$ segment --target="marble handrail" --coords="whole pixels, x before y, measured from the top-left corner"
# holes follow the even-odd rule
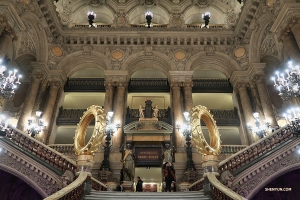
[[[218,180],[216,177],[216,173],[212,172],[210,172],[206,174],[206,175],[210,183],[211,191],[214,199],[219,200],[240,200],[245,200],[247,199],[234,192],[230,189],[225,186],[220,182]]]
[[[295,135],[294,130],[300,127],[298,123],[293,125],[289,125],[282,128],[270,134],[262,139],[261,139],[247,147],[229,157],[219,163],[219,172],[221,175],[223,171],[229,170],[231,173],[235,171],[239,168],[243,166],[253,160],[262,155],[264,155],[272,150],[279,145],[283,143]]]
[[[57,151],[63,154],[75,154],[74,149],[74,144],[50,144],[52,145],[48,145],[48,146]]]
[[[92,177],[91,180],[92,185],[92,189],[100,191],[105,191],[107,189],[107,185],[103,183]]]
[[[77,178],[77,179],[67,186],[63,188],[57,192],[46,198],[43,200],[51,200],[64,199],[68,199],[77,200],[82,199],[84,184],[84,183],[88,176],[88,173],[86,172],[81,172]]]
[[[196,181],[189,186],[190,191],[195,191],[203,189],[204,182],[204,178],[199,179],[198,181]]]
[[[67,170],[68,170],[72,171],[75,175],[76,169],[76,162],[56,151],[44,144],[31,137],[27,134],[13,127],[9,127],[5,130],[6,134],[6,137],[15,144],[19,146],[21,148],[43,160],[44,160],[63,172]]]
[[[246,148],[248,146],[246,145],[221,145],[222,149],[221,147],[221,154],[226,154],[224,155],[233,154],[239,152],[241,150]]]

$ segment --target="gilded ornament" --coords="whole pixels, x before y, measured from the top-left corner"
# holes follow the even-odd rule
[[[89,107],[88,107],[86,113],[85,111],[79,122],[77,126],[77,128],[75,132],[74,143],[74,149],[76,154],[79,155],[93,155],[95,151],[97,151],[100,145],[105,134],[106,122],[106,113],[105,115],[104,110],[101,106],[93,105]],[[85,138],[87,129],[90,123],[94,118],[95,120],[95,124],[93,132],[91,137],[88,143],[86,145],[85,142]]]
[[[195,145],[199,152],[203,155],[219,155],[221,151],[221,143],[219,131],[215,121],[209,110],[204,106],[199,105],[194,107],[193,107],[190,113],[191,119],[191,123],[192,139]],[[210,140],[210,144],[207,143],[203,134],[201,127],[201,119],[203,120],[208,129],[209,133]]]

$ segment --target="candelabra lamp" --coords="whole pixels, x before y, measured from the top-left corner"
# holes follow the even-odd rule
[[[95,27],[93,19],[94,20],[96,17],[96,12],[95,14],[92,10],[90,13],[90,10],[87,14],[88,17],[89,27]]]
[[[211,16],[209,12],[204,12],[206,13],[202,14],[202,17],[205,23],[205,26],[203,27],[207,28],[209,27],[207,27],[209,23],[210,17]]]
[[[274,87],[276,87],[279,92],[280,97],[285,101],[289,100],[293,97],[299,97],[300,95],[300,73],[299,66],[293,66],[292,60],[288,62],[288,67],[285,71],[285,73],[281,73],[277,71],[275,72],[276,76],[276,79],[275,77],[271,77],[271,78],[274,82]]]
[[[288,109],[286,113],[283,114],[283,117],[284,115],[286,121],[289,125],[289,126],[293,131],[296,135],[298,138],[300,135],[300,107],[295,107]]]
[[[185,138],[186,144],[185,146],[187,155],[187,161],[186,170],[189,171],[196,170],[194,162],[192,156],[191,135],[191,128],[190,121],[189,112],[184,112],[185,122],[182,127],[179,125],[177,125],[176,129],[180,130]]]
[[[254,126],[250,124],[248,124],[248,129],[252,132],[256,134],[260,139],[264,138],[267,134],[270,127],[270,122],[266,121],[265,122],[263,125],[260,121],[259,113],[258,112],[254,112],[256,113],[253,113],[254,120],[255,122],[255,126]]]
[[[112,137],[114,132],[120,128],[120,123],[114,124],[112,122],[112,118],[114,113],[111,111],[107,113],[107,121],[105,135],[106,133],[106,140],[105,144],[106,144],[104,148],[104,158],[101,165],[100,170],[110,171],[110,163],[109,159],[110,151],[110,145]]]
[[[41,119],[42,112],[40,111],[36,111],[36,115],[35,118],[31,117],[28,120],[27,130],[28,134],[32,137],[34,137],[38,134],[39,134],[44,130],[45,130],[46,127],[44,122],[42,118]]]
[[[12,97],[13,96],[18,85],[20,85],[20,81],[21,75],[17,75],[17,70],[7,72],[7,68],[2,64],[2,60],[0,60],[0,93],[3,98],[8,99]]]
[[[153,13],[151,12],[146,12],[145,14],[145,18],[147,23],[147,27],[150,28],[151,22],[153,18]]]

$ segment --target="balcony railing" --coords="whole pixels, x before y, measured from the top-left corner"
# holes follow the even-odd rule
[[[229,80],[227,79],[193,79],[193,87],[192,91],[195,93],[231,93],[233,92],[233,88]]]
[[[64,91],[69,92],[105,92],[104,79],[105,78],[69,78],[64,88]]]

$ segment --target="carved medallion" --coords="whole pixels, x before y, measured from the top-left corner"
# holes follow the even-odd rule
[[[123,58],[124,53],[122,51],[118,50],[115,51],[111,54],[112,58],[116,60],[121,60],[119,59]]]
[[[242,47],[236,49],[234,54],[235,56],[235,57],[239,58],[243,56],[244,56],[245,52],[245,49]]]
[[[63,55],[63,51],[60,47],[56,46],[53,46],[51,50],[52,54],[56,56],[57,57],[59,57]]]
[[[184,60],[186,57],[186,53],[182,51],[177,51],[176,53],[175,51],[174,57],[178,60]]]

